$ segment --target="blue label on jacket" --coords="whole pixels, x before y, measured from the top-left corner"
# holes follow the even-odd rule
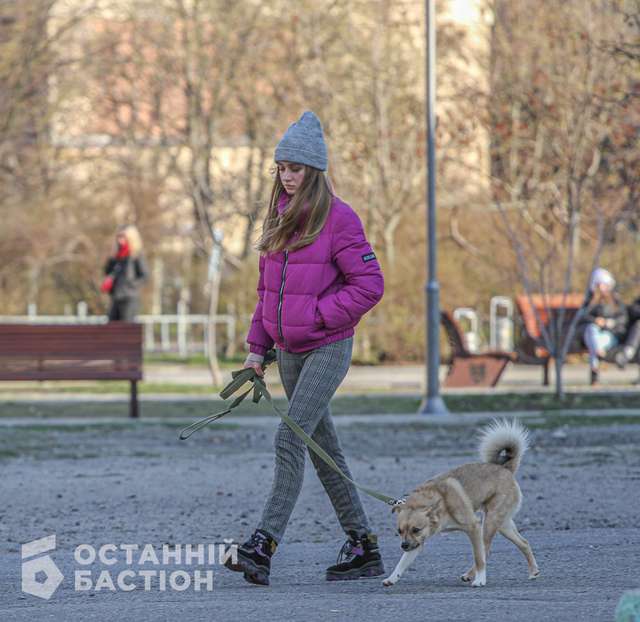
[[[366,262],[376,259],[375,253],[373,252],[361,256],[363,257],[362,258],[363,262]]]

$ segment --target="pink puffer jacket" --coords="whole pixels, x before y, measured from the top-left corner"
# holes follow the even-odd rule
[[[370,245],[366,239],[360,218],[352,208],[337,197],[333,197],[328,218],[320,234],[312,244],[296,250],[271,253],[260,256],[259,265],[258,301],[247,338],[251,352],[262,354],[275,345],[290,352],[300,353],[352,336],[355,327],[363,315],[378,303],[383,296],[384,282],[380,266]],[[285,194],[278,206],[280,214],[287,208],[287,198]]]

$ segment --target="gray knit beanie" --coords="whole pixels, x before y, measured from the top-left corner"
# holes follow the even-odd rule
[[[285,161],[304,164],[323,171],[327,170],[327,149],[324,139],[322,125],[317,116],[312,111],[305,111],[297,122],[291,124],[278,144],[275,150],[275,162]]]

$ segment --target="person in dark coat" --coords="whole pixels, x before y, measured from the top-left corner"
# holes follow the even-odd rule
[[[588,350],[592,385],[598,383],[599,359],[606,357],[608,352],[618,345],[626,333],[627,317],[627,310],[614,291],[615,281],[611,273],[599,267],[592,275],[591,284],[592,296],[581,322],[583,326],[582,338]]]
[[[110,321],[125,321],[132,322],[138,313],[140,305],[140,287],[147,280],[148,272],[142,252],[141,238],[137,228],[131,224],[119,228],[116,234],[116,248],[114,253],[107,261],[105,267],[106,276],[101,287],[102,291],[111,294],[111,304],[108,317]]]
[[[628,362],[638,362],[638,355],[640,348],[640,295],[627,308],[628,318],[626,334],[615,355],[614,359],[619,368],[624,368]]]

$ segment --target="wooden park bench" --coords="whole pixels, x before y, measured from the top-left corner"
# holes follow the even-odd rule
[[[138,417],[137,382],[142,379],[142,324],[127,322],[114,322],[101,325],[66,325],[0,324],[0,380],[10,381],[79,380],[130,380],[130,417]]]
[[[578,293],[568,293],[566,296],[562,294],[553,294],[547,295],[537,294],[516,296],[516,304],[521,320],[521,335],[516,349],[519,363],[526,364],[541,365],[543,369],[543,383],[546,387],[549,383],[549,366],[552,358],[545,345],[540,322],[547,326],[564,310],[564,316],[561,331],[567,330],[574,317],[584,302],[584,294]],[[585,346],[574,336],[567,353],[570,354],[587,352]]]
[[[441,322],[445,330],[450,349],[451,356],[447,376],[444,382],[444,387],[464,387],[471,386],[492,387],[497,384],[508,363],[515,360],[514,354],[506,351],[490,351],[479,353],[470,352],[467,346],[465,338],[460,326],[449,311],[441,311]]]

